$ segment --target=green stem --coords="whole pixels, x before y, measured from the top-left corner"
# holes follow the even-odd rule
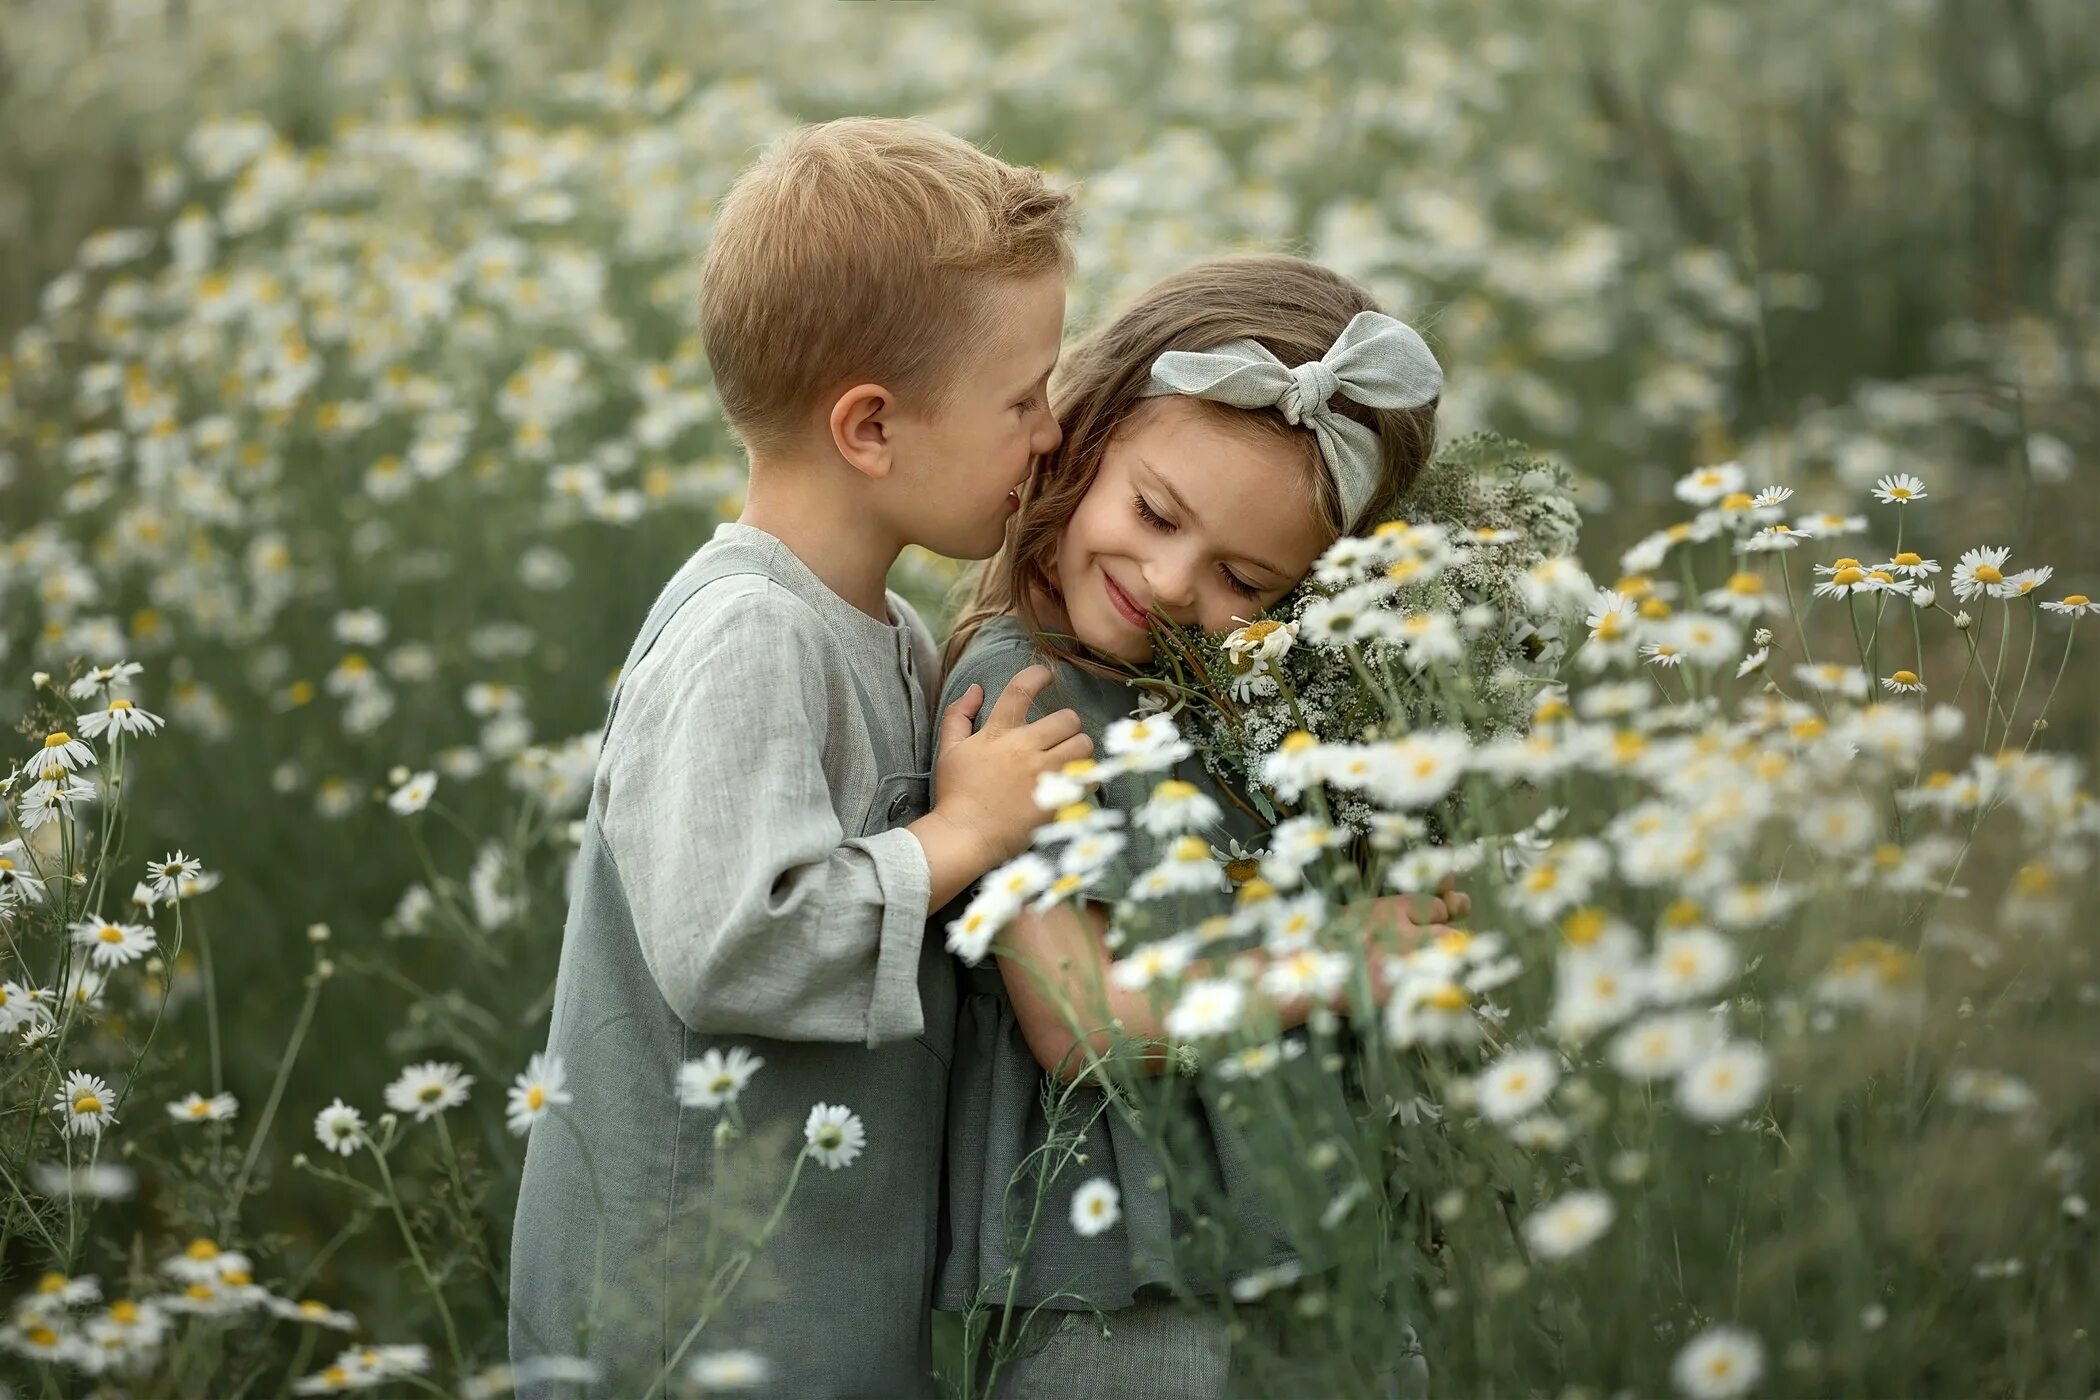
[[[465,1375],[466,1365],[455,1324],[442,1290],[421,1251],[402,1206],[398,1191],[384,1153],[368,1135],[365,1140],[380,1173],[387,1201],[393,1213],[415,1266],[431,1296],[440,1316],[456,1375]]]

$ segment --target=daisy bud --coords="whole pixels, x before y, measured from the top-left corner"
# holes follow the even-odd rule
[[[310,1160],[304,1152],[296,1153],[290,1161],[295,1170],[303,1170],[307,1168]]]
[[[1753,644],[1757,646],[1768,646],[1774,641],[1774,633],[1768,628],[1759,628],[1753,635]]]
[[[2035,733],[2039,733],[2047,729],[2048,725],[2046,719],[2042,718],[2037,718],[2033,723],[2032,727]]]
[[[324,922],[317,922],[310,925],[305,933],[310,943],[319,944],[328,941],[331,935],[330,926]]]
[[[1972,619],[1966,611],[1961,611],[1956,613],[1953,620],[1955,627],[1959,630],[1967,630],[1972,624]]]
[[[717,1147],[725,1147],[733,1143],[738,1135],[734,1125],[727,1117],[718,1119],[714,1129],[715,1142]]]
[[[32,688],[40,688],[47,684],[50,679],[49,672],[37,671],[32,674]]]
[[[335,967],[331,959],[323,958],[317,962],[315,969],[316,977],[325,981],[334,975]]]
[[[376,1126],[382,1130],[390,1133],[398,1125],[398,1116],[390,1111],[381,1114],[377,1121]]]

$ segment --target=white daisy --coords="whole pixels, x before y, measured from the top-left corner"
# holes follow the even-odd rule
[[[1216,1065],[1218,1076],[1227,1079],[1254,1079],[1263,1076],[1285,1061],[1300,1058],[1306,1049],[1301,1041],[1288,1040],[1250,1045],[1234,1052]]]
[[[1481,1074],[1475,1084],[1477,1102],[1481,1112],[1492,1121],[1507,1124],[1525,1116],[1543,1105],[1559,1082],[1560,1074],[1558,1058],[1550,1052],[1539,1048],[1523,1048],[1509,1051]]]
[[[1723,935],[1706,928],[1692,927],[1674,931],[1660,938],[1648,970],[1647,993],[1654,1001],[1670,1004],[1713,995],[1733,978],[1739,961],[1735,944]]]
[[[809,1154],[828,1169],[835,1170],[851,1165],[861,1153],[866,1143],[865,1128],[859,1116],[844,1106],[819,1103],[812,1107],[805,1124],[805,1138]]]
[[[1565,1259],[1586,1249],[1604,1234],[1615,1218],[1615,1208],[1609,1196],[1597,1190],[1571,1190],[1557,1197],[1536,1211],[1523,1222],[1522,1230],[1527,1244],[1534,1256],[1548,1260]]]
[[[543,1052],[532,1055],[524,1072],[519,1075],[507,1094],[507,1121],[511,1132],[522,1136],[553,1108],[571,1103],[573,1097],[563,1088],[565,1075],[561,1058]]]
[[[1779,523],[1764,527],[1736,544],[1736,552],[1747,553],[1782,551],[1797,548],[1802,542],[1816,537],[1810,530]]]
[[[1699,469],[1679,479],[1672,490],[1677,498],[1693,505],[1709,505],[1732,493],[1741,492],[1747,477],[1738,464],[1733,461]]]
[[[294,1300],[272,1296],[265,1299],[265,1306],[271,1313],[283,1319],[345,1332],[354,1332],[357,1328],[356,1318],[348,1312],[331,1308],[326,1304],[314,1299]]]
[[[1170,767],[1193,752],[1193,747],[1181,738],[1172,719],[1164,715],[1152,715],[1140,718],[1125,718],[1112,722],[1103,732],[1103,749],[1113,758],[1122,759],[1134,771],[1150,771]]]
[[[1071,1199],[1071,1221],[1074,1231],[1084,1237],[1093,1237],[1113,1228],[1120,1220],[1120,1193],[1118,1187],[1105,1177],[1096,1177],[1078,1186]]]
[[[61,1116],[61,1131],[68,1136],[99,1136],[105,1126],[115,1121],[114,1096],[106,1082],[98,1076],[79,1071],[68,1071],[61,1090],[54,1095],[52,1108]]]
[[[1701,1011],[1677,1011],[1643,1018],[1623,1030],[1612,1043],[1609,1059],[1614,1068],[1629,1079],[1649,1081],[1676,1076],[1720,1039],[1712,1017]]]
[[[388,798],[388,805],[395,813],[406,816],[420,812],[426,808],[433,797],[438,781],[437,773],[425,770],[414,774],[395,789]]]
[[[682,1063],[677,1078],[677,1094],[681,1104],[688,1107],[715,1108],[734,1102],[765,1061],[742,1045],[730,1047],[727,1052],[710,1046],[698,1058]]]
[[[148,862],[146,888],[148,899],[144,902],[149,911],[156,902],[180,898],[191,891],[191,887],[205,874],[202,862],[178,849],[155,862]]]
[[[104,968],[122,966],[143,957],[156,947],[156,932],[147,925],[117,923],[95,918],[73,923],[68,931],[75,946],[88,951],[94,966]]]
[[[1188,1041],[1228,1033],[1239,1024],[1246,997],[1245,988],[1237,982],[1224,979],[1202,979],[1189,985],[1165,1016],[1163,1026],[1168,1036],[1177,1041]]]
[[[1282,658],[1295,642],[1298,631],[1298,623],[1264,619],[1251,622],[1238,618],[1233,618],[1245,624],[1226,635],[1222,644],[1227,653],[1240,663],[1272,662]]]
[[[1956,598],[1965,602],[1983,594],[2004,582],[2003,567],[2010,555],[2010,547],[1979,547],[1964,551],[1951,576],[1950,585]]]
[[[389,1108],[399,1113],[412,1113],[419,1123],[465,1103],[474,1077],[463,1074],[458,1064],[445,1062],[427,1062],[407,1067],[384,1091],[384,1098]]]
[[[2043,565],[2022,570],[2006,576],[2001,583],[1990,589],[1992,596],[2007,598],[2029,596],[2053,577],[2053,566]]]
[[[762,1355],[746,1350],[728,1350],[699,1354],[694,1357],[687,1371],[688,1379],[706,1391],[722,1391],[755,1388],[766,1383],[770,1375],[770,1365]]]
[[[31,759],[28,767],[33,771],[47,774],[45,781],[50,781],[47,771],[50,766],[57,766],[69,774],[98,762],[93,750],[87,745],[64,731],[55,731],[48,734],[39,753]]]
[[[1015,906],[1001,898],[980,893],[967,905],[959,916],[948,924],[945,937],[945,949],[970,965],[975,966],[986,956],[993,940],[1016,911]]]
[[[116,697],[111,699],[105,709],[86,713],[79,717],[80,732],[89,739],[98,738],[106,731],[112,734],[150,735],[165,723],[161,717],[140,709],[128,698]]]
[[[1677,1079],[1677,1102],[1686,1115],[1706,1123],[1725,1123],[1739,1118],[1762,1100],[1769,1080],[1769,1060],[1761,1046],[1747,1040],[1724,1043],[1686,1068]]]
[[[1893,474],[1879,478],[1871,494],[1883,503],[1901,506],[1926,498],[1924,484],[1920,478],[1907,474]]]
[[[1158,837],[1207,828],[1222,816],[1218,803],[1206,795],[1193,783],[1181,779],[1169,778],[1157,784],[1148,800],[1134,814],[1133,820],[1139,828]]]
[[[1108,975],[1110,983],[1121,990],[1141,991],[1164,978],[1178,977],[1193,958],[1197,943],[1194,937],[1178,934],[1144,943],[1127,955],[1116,959],[1110,965]]]
[[[2071,594],[2058,601],[2049,601],[2041,604],[2042,609],[2065,616],[2077,616],[2090,613],[2100,613],[2100,603],[2083,594]]]
[[[1899,669],[1882,678],[1880,683],[1883,688],[1893,693],[1904,694],[1916,694],[1926,691],[1926,686],[1915,672],[1907,669]]]
[[[1342,952],[1305,947],[1276,958],[1262,969],[1259,988],[1271,999],[1282,1002],[1309,1000],[1319,1004],[1329,1003],[1345,989],[1352,964],[1350,957]]]
[[[237,1113],[237,1101],[233,1095],[223,1092],[207,1098],[192,1091],[180,1100],[167,1103],[165,1107],[171,1119],[185,1123],[230,1121]]]
[[[1674,1384],[1690,1400],[1732,1400],[1751,1391],[1762,1377],[1764,1368],[1763,1349],[1755,1335],[1740,1327],[1724,1324],[1707,1328],[1682,1348],[1672,1363],[1671,1374]]]
[[[314,1130],[317,1138],[326,1149],[344,1157],[351,1156],[364,1138],[364,1124],[360,1112],[337,1097],[330,1105],[319,1112],[314,1121]]]

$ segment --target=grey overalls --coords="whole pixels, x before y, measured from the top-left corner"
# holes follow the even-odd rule
[[[929,1298],[937,1251],[946,1084],[957,1009],[953,965],[938,936],[927,939],[917,971],[925,1033],[884,1047],[699,1035],[674,1014],[645,966],[621,880],[601,828],[603,787],[595,784],[574,869],[548,1044],[563,1063],[574,1102],[535,1126],[529,1143],[511,1249],[510,1351],[514,1362],[538,1355],[586,1356],[608,1369],[598,1395],[639,1397],[691,1327],[705,1269],[710,1210],[717,1210],[744,1238],[778,1202],[813,1103],[846,1104],[865,1120],[868,1145],[856,1163],[835,1172],[808,1162],[777,1230],[731,1297],[685,1354],[746,1348],[767,1358],[771,1379],[756,1393],[807,1400],[835,1397],[932,1397]],[[720,1111],[680,1107],[674,1087],[681,1062],[741,1044],[765,1060],[738,1102],[751,1135],[728,1148],[717,1194],[714,1134]],[[927,811],[929,776],[914,753],[889,751],[859,676],[853,679],[882,778],[855,836],[909,823]],[[681,571],[654,604],[624,665],[628,676],[676,612],[709,582],[736,574],[770,574],[760,553],[732,546]],[[581,1325],[596,1293],[587,1340]]]

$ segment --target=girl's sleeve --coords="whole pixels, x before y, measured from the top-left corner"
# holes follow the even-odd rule
[[[920,1034],[924,1027],[916,976],[931,881],[922,846],[902,827],[863,838],[842,829],[822,759],[836,678],[826,676],[822,627],[794,598],[769,586],[710,606],[704,618],[678,619],[634,670],[606,743],[602,824],[648,970],[674,1012],[697,1032],[875,1045]]]

